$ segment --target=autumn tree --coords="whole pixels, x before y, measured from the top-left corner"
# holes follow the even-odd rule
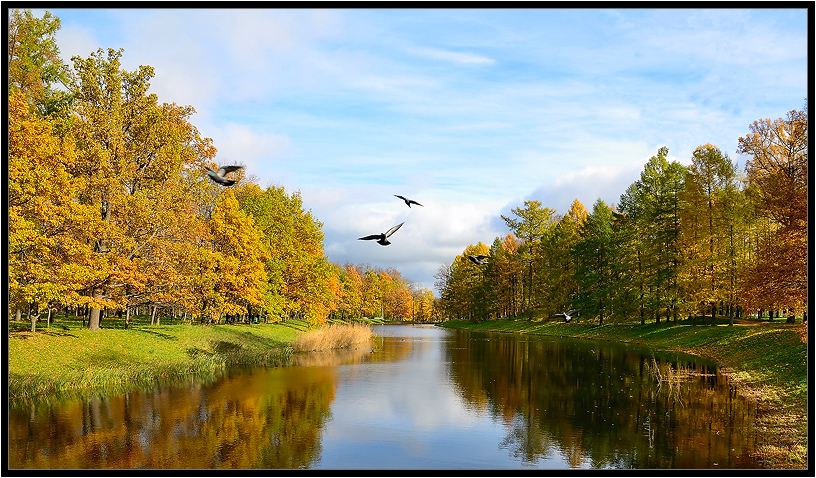
[[[566,215],[562,216],[542,239],[542,260],[544,261],[542,274],[547,278],[546,285],[541,291],[543,295],[543,305],[550,315],[556,312],[572,309],[574,300],[578,297],[579,286],[575,281],[576,258],[571,252],[574,246],[580,238],[580,231],[589,214],[581,202],[576,199],[571,205]]]
[[[73,132],[77,140],[79,158],[72,174],[85,179],[85,187],[77,197],[80,203],[94,206],[106,227],[94,240],[95,252],[103,261],[104,278],[86,283],[91,306],[89,328],[99,329],[100,313],[103,307],[122,308],[129,301],[122,291],[162,279],[138,277],[158,270],[143,251],[161,241],[175,241],[178,234],[184,235],[183,222],[176,220],[191,210],[182,189],[197,181],[189,178],[203,180],[200,164],[215,155],[209,139],[202,138],[188,120],[194,112],[193,108],[158,102],[157,96],[148,92],[153,69],[146,65],[130,73],[119,68],[122,51],[100,49],[87,58],[73,57],[76,78],[72,87],[75,94],[74,105],[77,118]]]
[[[520,242],[512,233],[508,233],[503,239],[496,238],[490,252],[491,257],[489,274],[492,281],[494,300],[494,307],[499,317],[514,317],[518,315],[521,309],[522,297],[522,290],[521,283],[523,272],[523,264],[519,258],[518,250]]]
[[[226,190],[220,197],[208,223],[210,225],[216,272],[215,291],[223,297],[220,301],[220,310],[229,315],[246,314],[252,307],[261,308],[266,300],[268,283],[265,268],[270,254],[268,249],[261,239],[262,235],[252,218],[240,209],[232,190]]]
[[[736,165],[730,161],[727,155],[711,144],[697,147],[692,156],[692,162],[685,173],[685,186],[681,194],[681,237],[680,244],[684,259],[681,267],[684,295],[685,299],[698,309],[694,313],[705,312],[706,308],[712,311],[712,325],[715,319],[715,311],[718,304],[725,303],[733,319],[736,287],[736,250],[739,228],[736,224],[739,198],[739,192],[736,180]]]
[[[363,280],[362,297],[362,305],[361,309],[364,317],[377,317],[384,318],[382,288],[380,284],[381,278],[375,269],[366,269],[362,276]]]
[[[331,267],[324,257],[322,224],[308,211],[304,210],[302,199],[298,191],[289,195],[283,187],[271,186],[264,190],[252,183],[235,190],[244,210],[253,217],[260,228],[271,253],[267,268],[269,273],[270,293],[269,312],[291,317],[301,317],[316,325],[325,322],[331,310],[332,294],[329,285]]]
[[[745,167],[749,184],[748,193],[753,201],[757,215],[770,221],[772,240],[760,244],[753,264],[745,273],[742,293],[747,306],[751,307],[770,302],[781,308],[804,309],[807,303],[807,278],[808,138],[807,106],[801,110],[791,110],[784,118],[759,120],[750,125],[750,133],[739,139],[738,152],[750,156]]]
[[[93,208],[73,200],[82,186],[82,181],[68,173],[76,161],[76,154],[71,140],[53,135],[51,122],[31,112],[22,91],[11,91],[9,99],[8,146],[8,214],[9,302],[16,307],[31,305],[34,313],[29,316],[34,331],[36,316],[42,307],[55,302],[64,305],[78,305],[85,302],[78,292],[87,280],[101,280],[98,260],[89,244],[90,238],[102,231],[103,225]]]
[[[434,306],[435,302],[435,298],[433,292],[427,288],[419,287],[411,287],[412,299],[412,320],[419,322],[434,322],[438,320],[438,317]]]
[[[340,309],[342,313],[342,317],[348,316],[358,318],[362,318],[362,306],[363,280],[357,268],[348,263],[342,267],[340,279],[343,292],[343,300],[340,304]]]

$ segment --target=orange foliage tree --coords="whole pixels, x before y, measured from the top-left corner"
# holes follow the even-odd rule
[[[757,120],[750,127],[751,133],[739,139],[738,152],[751,156],[745,167],[749,184],[748,191],[754,202],[756,214],[771,221],[765,240],[758,243],[758,249],[751,266],[746,269],[742,294],[744,303],[750,308],[805,309],[807,302],[807,213],[808,131],[807,112],[806,108],[788,112],[785,118]]]

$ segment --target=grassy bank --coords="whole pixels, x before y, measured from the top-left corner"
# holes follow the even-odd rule
[[[765,464],[773,468],[807,468],[808,371],[806,333],[805,325],[761,322],[730,326],[708,326],[674,325],[670,323],[641,325],[637,323],[598,325],[584,323],[534,322],[519,320],[491,320],[486,322],[452,321],[442,323],[443,327],[462,330],[503,332],[616,341],[643,344],[658,349],[682,351],[715,360],[739,387],[740,393],[756,401],[758,409],[758,453]]]
[[[33,334],[22,327],[10,325],[8,336],[9,350],[9,396],[10,400],[43,399],[56,396],[81,395],[98,392],[112,393],[164,383],[189,380],[191,376],[214,379],[229,365],[275,365],[286,363],[294,351],[293,344],[309,330],[305,323],[296,320],[279,324],[183,325],[137,325],[128,329],[106,328],[92,332],[78,325],[65,325],[39,329]],[[348,345],[323,343],[323,348],[342,347]]]

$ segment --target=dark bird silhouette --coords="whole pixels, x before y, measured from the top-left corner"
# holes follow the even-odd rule
[[[404,222],[390,228],[384,233],[376,234],[362,237],[357,240],[376,240],[381,245],[386,246],[390,244],[387,238],[399,229],[404,223]]]
[[[423,205],[413,200],[409,199],[406,198],[400,195],[395,195],[395,197],[397,197],[403,200],[410,209],[411,205],[412,204],[414,204],[425,207]]]
[[[245,168],[242,166],[233,165],[231,166],[224,166],[220,167],[216,172],[206,166],[203,167],[208,171],[207,175],[210,179],[219,184],[223,186],[230,186],[235,184],[235,180],[226,179],[225,175],[231,172]]]
[[[565,322],[570,322],[573,316],[577,316],[579,313],[581,309],[572,309],[568,311],[563,313],[558,313],[551,315],[552,318],[559,317],[563,317]]]
[[[484,260],[487,259],[491,256],[485,255],[480,255],[482,254],[478,255],[468,255],[468,257],[471,261],[477,265],[484,265],[488,262]]]

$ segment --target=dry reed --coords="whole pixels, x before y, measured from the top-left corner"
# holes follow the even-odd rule
[[[296,337],[292,345],[295,352],[316,351],[321,351],[335,349],[349,348],[363,344],[367,344],[372,336],[371,326],[358,324],[333,324],[326,327],[306,332]]]

